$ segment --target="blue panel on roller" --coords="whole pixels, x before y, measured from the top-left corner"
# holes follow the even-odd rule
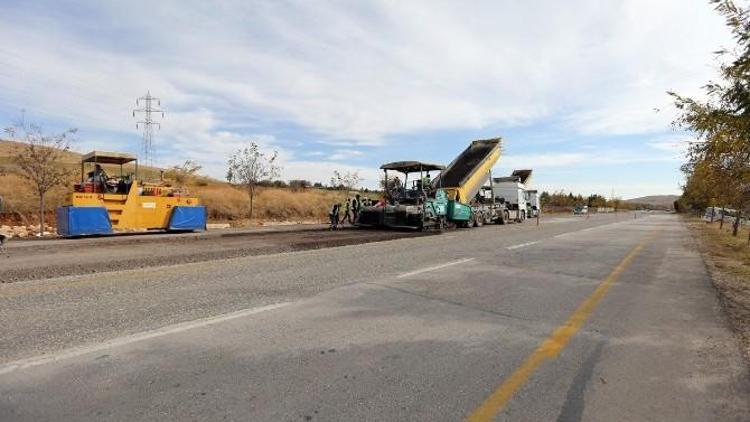
[[[168,230],[190,231],[195,230],[205,230],[207,221],[207,209],[203,206],[177,206],[173,208],[173,210],[170,218]]]
[[[57,208],[57,231],[60,236],[68,237],[89,235],[110,234],[113,232],[111,223],[106,208],[102,207],[77,207],[68,206]]]

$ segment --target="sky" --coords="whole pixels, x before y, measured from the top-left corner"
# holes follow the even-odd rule
[[[539,189],[631,198],[650,194],[679,194],[682,177],[679,168],[689,136],[670,127],[676,112],[666,91],[699,96],[701,86],[717,75],[719,63],[712,52],[733,45],[728,28],[705,0],[440,1],[132,1],[0,0],[0,124],[7,126],[23,118],[51,132],[78,127],[74,149],[83,152],[95,149],[141,153],[141,137],[132,114],[136,99],[148,92],[160,98],[165,117],[154,139],[154,162],[163,167],[196,160],[208,175],[223,179],[229,154],[253,140],[266,151],[278,151],[284,179],[300,178],[327,183],[335,170],[360,172],[364,186],[376,187],[381,163],[403,160],[449,163],[473,140],[502,136],[503,153],[492,174],[505,175],[518,168],[533,168],[532,185]]]

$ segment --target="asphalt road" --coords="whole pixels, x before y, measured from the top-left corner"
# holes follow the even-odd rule
[[[682,222],[674,215],[589,217],[550,217],[540,225],[492,226],[431,236],[322,249],[5,284],[0,287],[0,421],[142,421],[231,420],[242,421],[463,421],[747,421],[750,414],[749,376],[700,256]]]
[[[223,230],[194,233],[152,233],[72,239],[53,239],[12,241],[0,250],[0,284],[69,275],[101,273],[129,269],[200,262],[238,257],[314,249],[434,234],[430,233],[383,231],[357,229],[347,226],[344,230],[329,231],[325,225],[297,225]]]

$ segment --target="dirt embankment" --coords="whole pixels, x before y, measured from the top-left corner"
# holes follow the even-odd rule
[[[270,231],[242,230],[212,233],[173,235],[138,235],[119,237],[22,242],[0,249],[0,283],[5,283],[80,274],[101,273],[129,269],[207,261],[221,259],[360,244],[412,236],[422,236],[426,233],[348,229],[333,231],[317,228],[313,229],[281,229]]]
[[[713,282],[717,289],[727,312],[731,323],[740,340],[745,357],[750,363],[750,244],[748,244],[748,233],[745,229],[736,237],[731,236],[731,225],[727,224],[720,230],[718,222],[708,224],[698,219],[692,219],[689,223],[690,228],[698,241],[712,276]]]

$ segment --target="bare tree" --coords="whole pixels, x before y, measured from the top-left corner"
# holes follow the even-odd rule
[[[44,233],[45,207],[45,196],[53,188],[67,183],[72,173],[72,169],[65,168],[61,163],[65,153],[69,150],[72,137],[78,129],[69,129],[61,133],[51,134],[44,134],[40,125],[28,125],[21,123],[5,129],[6,133],[12,138],[23,141],[23,146],[15,156],[14,161],[33,184],[39,199],[39,209],[40,235]]]
[[[272,179],[278,177],[281,169],[277,164],[278,152],[274,151],[270,154],[262,153],[256,142],[251,141],[248,146],[240,149],[230,156],[228,163],[227,182],[242,186],[247,190],[250,197],[250,218],[253,218],[254,204],[254,198],[258,184],[261,180]]]
[[[171,167],[167,172],[167,176],[172,178],[178,183],[185,183],[195,177],[202,168],[196,161],[191,160],[187,160],[181,165],[176,165]]]
[[[343,174],[338,171],[334,171],[334,175],[331,179],[331,186],[334,188],[345,190],[348,192],[356,189],[356,188],[364,179],[359,176],[359,172],[357,171],[343,173]]]

